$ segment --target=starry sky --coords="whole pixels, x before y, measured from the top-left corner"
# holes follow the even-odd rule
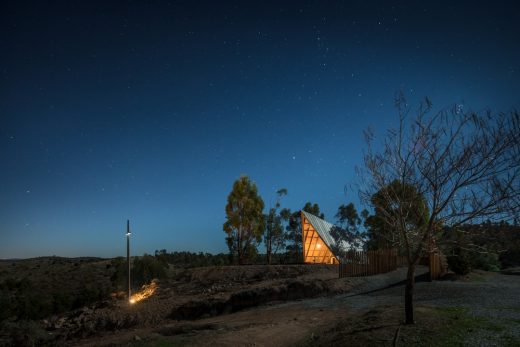
[[[224,207],[233,183],[241,174],[248,174],[257,185],[267,207],[274,202],[276,190],[287,187],[289,194],[282,201],[283,206],[298,210],[307,201],[317,202],[331,222],[340,204],[358,201],[357,193],[347,187],[356,182],[355,167],[362,165],[363,131],[370,126],[380,135],[396,124],[395,93],[402,89],[411,105],[428,95],[437,111],[455,103],[466,110],[506,111],[520,107],[520,24],[514,2],[373,1],[71,1],[1,2],[0,15],[0,258],[52,255],[109,257],[125,254],[125,219],[131,219],[133,253],[152,253],[156,249],[225,252]]]

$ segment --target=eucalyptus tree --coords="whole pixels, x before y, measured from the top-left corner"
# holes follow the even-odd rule
[[[257,246],[261,241],[264,228],[264,218],[263,213],[264,203],[258,192],[257,185],[246,176],[242,176],[234,182],[232,190],[229,195],[227,204],[225,209],[226,215],[226,221],[223,226],[223,230],[227,233],[226,241],[233,261],[239,264],[243,264],[257,254]]]
[[[283,188],[277,191],[277,196],[274,207],[270,207],[269,212],[264,217],[265,221],[264,242],[266,249],[266,258],[267,264],[272,264],[272,255],[276,253],[285,246],[285,237],[283,225],[285,214],[282,214],[280,210],[281,205],[280,201],[283,196],[287,195],[287,189]]]
[[[335,216],[337,220],[339,225],[347,232],[348,239],[352,242],[355,247],[363,246],[363,241],[365,234],[363,221],[365,220],[368,215],[368,210],[363,210],[360,217],[355,206],[353,203],[350,203],[346,205],[343,204],[338,207],[338,211]]]

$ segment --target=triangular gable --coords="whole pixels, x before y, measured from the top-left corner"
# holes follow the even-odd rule
[[[333,263],[345,252],[352,248],[351,242],[348,241],[349,236],[346,231],[312,214],[302,210],[301,212],[302,222],[303,252],[304,262]],[[323,243],[323,247],[317,242],[318,238]],[[309,225],[306,227],[307,222]],[[315,232],[317,235],[312,234]]]
[[[336,226],[314,215],[302,210],[302,213],[312,225],[318,233],[322,240],[326,243],[329,248],[333,248],[336,244],[335,240],[330,234],[330,230]]]
[[[302,215],[302,225],[303,259],[304,263],[337,263],[337,259],[332,252],[328,246],[323,240],[315,229],[309,221]]]

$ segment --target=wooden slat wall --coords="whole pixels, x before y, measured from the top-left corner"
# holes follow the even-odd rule
[[[405,256],[401,256],[397,255],[396,258],[397,263],[397,267],[403,266],[407,265],[407,258]]]
[[[397,269],[399,262],[403,260],[402,257],[398,257],[395,249],[386,249],[384,250],[376,250],[364,252],[362,251],[350,251],[346,253],[339,266],[339,277],[353,277],[366,276],[389,272]]]
[[[435,252],[431,252],[429,256],[430,279],[431,280],[436,280],[438,279],[444,274],[445,270],[440,257],[439,253]]]
[[[407,265],[407,259],[403,256],[398,256],[396,249],[385,249],[365,252],[359,251],[350,251],[345,254],[339,266],[339,277],[357,277],[374,275],[388,272],[396,270],[398,266],[403,266]],[[436,251],[421,259],[421,264],[429,266],[430,271],[429,274],[430,280],[435,280],[440,278],[445,271],[440,255]]]
[[[329,264],[338,263],[337,259],[327,245],[322,239],[314,227],[307,219],[302,212],[303,257],[304,263],[318,263]]]

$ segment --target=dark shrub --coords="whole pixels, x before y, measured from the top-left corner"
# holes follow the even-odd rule
[[[501,266],[498,254],[490,252],[488,253],[472,253],[470,257],[471,268],[479,269],[487,271],[500,271]]]
[[[76,309],[81,307],[90,305],[98,301],[106,299],[109,295],[109,291],[108,288],[101,287],[92,285],[88,285],[81,289],[81,291],[76,295],[74,300],[72,303],[72,308]]]
[[[0,322],[9,317],[12,315],[12,301],[8,295],[2,291],[0,291],[0,307],[3,309],[0,309]]]
[[[144,256],[135,259],[133,264],[132,271],[133,283],[138,286],[150,283],[152,279],[156,278],[159,279],[166,277],[166,271],[168,267],[167,263],[159,260],[155,257],[150,255],[145,254]]]
[[[118,257],[111,260],[111,267],[114,271],[110,278],[113,288],[117,290],[121,290],[125,288],[126,279],[127,273],[127,265],[126,260],[122,257]]]
[[[41,319],[51,314],[52,314],[52,302],[50,302],[49,298],[39,292],[35,291],[30,291],[32,292],[27,292],[17,295],[16,299],[15,308],[15,315],[20,319],[33,320],[37,319]]]
[[[2,346],[17,346],[22,347],[29,346],[27,347],[38,346],[51,346],[51,338],[38,322],[23,320],[15,322],[5,322],[2,326]]]
[[[132,264],[131,273],[132,285],[135,287],[140,287],[145,284],[149,284],[153,278],[161,279],[167,276],[168,263],[165,262],[153,256],[145,254],[141,257],[135,257]],[[111,279],[113,287],[117,290],[121,290],[126,289],[127,273],[127,264],[125,258],[117,258],[112,260],[111,266],[114,270]]]
[[[503,268],[520,266],[520,242],[518,241],[517,240],[516,245],[512,244],[509,245],[509,249],[504,252],[500,254],[500,261]]]
[[[462,253],[463,254],[449,256],[447,257],[447,261],[450,269],[457,274],[461,275],[465,275],[469,273],[471,269],[471,265],[469,260],[467,256],[466,255]]]
[[[53,301],[53,314],[64,312],[68,310],[72,307],[73,299],[69,294],[62,292],[57,292],[53,294],[52,293]]]

